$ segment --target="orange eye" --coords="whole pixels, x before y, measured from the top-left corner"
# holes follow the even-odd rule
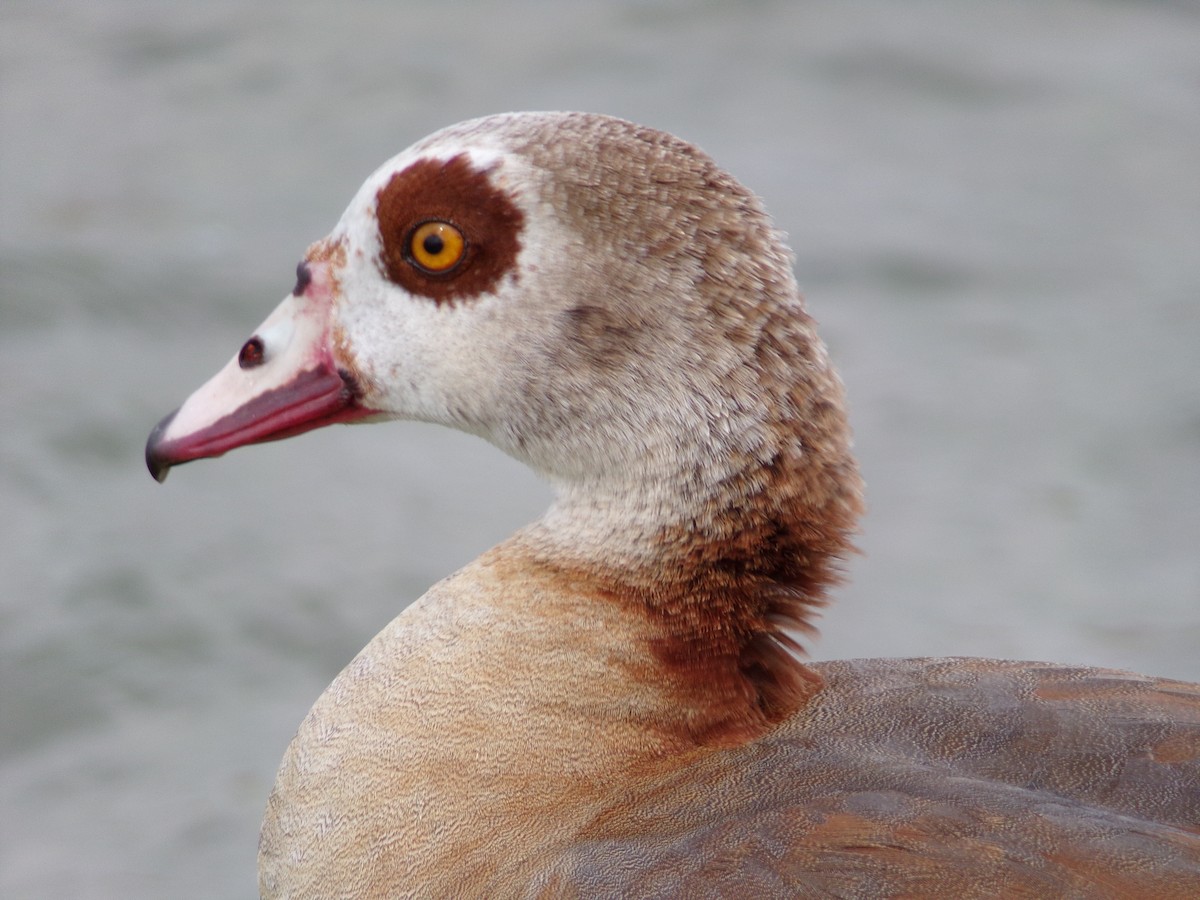
[[[452,224],[442,221],[430,221],[417,226],[411,234],[408,243],[409,259],[421,270],[429,274],[444,274],[454,268],[465,257],[466,243],[462,232]]]

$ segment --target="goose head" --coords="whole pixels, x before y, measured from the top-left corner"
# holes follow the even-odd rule
[[[746,641],[782,620],[803,628],[848,549],[862,500],[839,383],[799,295],[788,252],[757,198],[698,149],[672,136],[613,118],[580,113],[524,113],[487,117],[438,131],[385,163],[367,179],[330,235],[312,246],[300,264],[295,288],[218,374],[154,429],[145,450],[150,472],[161,481],[174,465],[333,423],[397,418],[437,422],[481,436],[549,478],[558,498],[540,524],[539,539],[564,553],[598,558],[656,599],[670,580],[726,609],[753,597],[745,626],[696,621],[696,633],[735,631]]]

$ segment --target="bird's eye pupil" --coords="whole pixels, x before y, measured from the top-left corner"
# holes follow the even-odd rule
[[[408,237],[408,260],[426,274],[435,275],[447,274],[456,269],[463,260],[467,249],[467,245],[463,232],[456,226],[444,220],[429,220],[416,226]]]

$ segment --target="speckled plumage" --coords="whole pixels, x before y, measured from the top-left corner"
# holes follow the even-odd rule
[[[847,554],[863,501],[839,384],[792,278],[790,255],[755,197],[700,152],[671,136],[603,116],[517,113],[464,123],[430,136],[370,176],[331,235],[309,251],[295,295],[265,322],[250,368],[234,361],[152,434],[146,457],[160,478],[170,465],[334,421],[371,416],[432,420],[481,435],[547,476],[558,494],[547,515],[430,590],[382,631],[318,699],[285,755],[263,824],[259,882],[264,897],[528,896],[1189,897],[1200,895],[1200,687],[1117,672],[976,659],[886,660],[801,664],[797,647]],[[423,271],[411,258],[412,229],[433,218],[465,234],[463,261],[444,272]]]

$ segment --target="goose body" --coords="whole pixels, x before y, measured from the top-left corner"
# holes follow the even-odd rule
[[[789,253],[756,198],[697,149],[671,136],[606,116],[529,112],[478,119],[432,134],[370,175],[330,236],[308,249],[293,290],[229,364],[150,434],[146,461],[160,481],[172,465],[337,422],[398,418],[435,421],[483,436],[550,479],[557,498],[543,517],[428,591],[375,637],[319,698],[287,750],[268,804],[259,849],[263,897],[533,896],[1200,897],[1200,686],[1113,671],[978,659],[870,660],[802,664],[798,647],[844,560],[863,504],[840,385],[795,286]]]

